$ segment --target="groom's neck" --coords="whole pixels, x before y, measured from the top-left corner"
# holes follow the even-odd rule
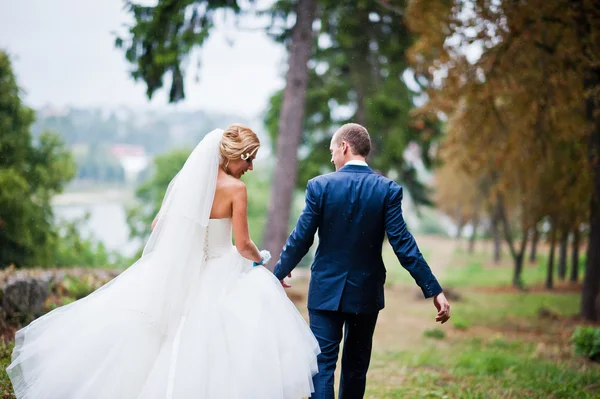
[[[358,155],[351,155],[346,159],[345,164],[351,161],[359,161],[366,162],[366,158]]]

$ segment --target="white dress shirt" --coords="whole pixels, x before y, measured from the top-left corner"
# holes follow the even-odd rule
[[[363,166],[368,167],[368,165],[365,161],[357,160],[350,160],[352,161],[348,161],[344,166],[351,165]]]

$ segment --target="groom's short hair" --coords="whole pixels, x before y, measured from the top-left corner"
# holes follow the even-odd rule
[[[341,126],[336,133],[336,140],[338,145],[343,141],[347,142],[351,148],[351,152],[355,155],[359,155],[366,158],[370,152],[371,146],[371,141],[370,136],[366,128],[359,124],[353,123],[348,123]]]

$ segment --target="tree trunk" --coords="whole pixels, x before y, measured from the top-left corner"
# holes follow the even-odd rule
[[[503,200],[501,195],[497,195],[497,199],[498,213],[501,221],[502,221],[505,238],[514,261],[513,286],[522,289],[523,287],[521,276],[522,273],[523,261],[527,245],[528,236],[527,231],[529,229],[522,225],[523,231],[520,248],[519,246],[518,250],[515,246],[512,235],[509,221],[504,208]]]
[[[456,210],[456,217],[457,225],[456,240],[460,240],[462,236],[462,232],[465,225],[465,222],[462,216],[461,209],[459,205]]]
[[[575,228],[573,231],[572,257],[572,265],[570,279],[571,282],[575,283],[578,281],[579,269],[579,255],[580,235],[579,228]]]
[[[521,289],[523,286],[521,277],[523,266],[523,262],[524,254],[525,253],[521,252],[514,258],[515,266],[513,277],[513,283],[512,281],[513,286]]]
[[[545,285],[546,289],[553,289],[554,263],[555,250],[556,240],[556,228],[553,224],[551,227],[550,240],[550,247],[548,260],[547,267],[547,273]]]
[[[500,263],[501,258],[502,246],[502,239],[500,234],[499,227],[500,219],[498,211],[498,206],[495,206],[491,214],[491,232],[493,243],[493,259],[496,264]]]
[[[593,22],[597,15],[597,11],[586,9],[584,0],[572,0],[571,5],[574,12],[575,21],[581,46],[580,50],[582,61],[585,65],[583,71],[584,89],[588,94],[585,100],[585,109],[586,119],[590,124],[591,130],[588,138],[590,163],[592,167],[592,196],[590,206],[589,232],[586,267],[583,285],[581,305],[581,313],[584,319],[591,321],[600,321],[600,114],[600,105],[598,96],[593,94],[600,84],[600,67],[594,64],[596,53],[592,48],[597,45],[593,38],[597,37],[597,28]],[[592,32],[594,28],[596,32]]]
[[[568,242],[568,238],[569,234],[566,228],[562,233],[560,243],[559,255],[558,272],[558,277],[560,281],[564,281],[566,277],[567,271],[567,262]]]
[[[536,263],[537,261],[537,246],[539,239],[540,235],[537,226],[534,226],[533,231],[532,238],[532,242],[530,251],[529,262],[532,263]]]
[[[277,153],[276,168],[273,185],[271,189],[268,217],[264,239],[264,246],[274,255],[270,265],[272,269],[278,260],[287,237],[290,218],[290,211],[297,179],[297,150],[302,136],[306,91],[309,71],[307,63],[312,53],[313,41],[312,26],[316,12],[317,0],[298,0],[295,7],[296,15],[296,23],[292,30],[292,39],[289,51],[289,68],[286,75],[286,85],[279,123],[279,133],[277,141]]]
[[[469,243],[468,252],[472,254],[473,252],[474,254],[475,241],[476,243],[477,230],[479,223],[479,219],[476,215],[474,219],[472,222],[472,231],[471,235],[469,239]]]

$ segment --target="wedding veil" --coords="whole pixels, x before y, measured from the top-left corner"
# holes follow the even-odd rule
[[[206,135],[193,151],[178,174],[171,182],[163,200],[156,225],[149,238],[140,259],[110,282],[86,297],[48,313],[17,332],[12,362],[7,371],[12,381],[17,397],[25,397],[33,385],[60,387],[60,382],[74,381],[78,378],[84,381],[97,373],[107,354],[119,351],[124,358],[133,359],[141,366],[127,372],[127,386],[132,388],[131,396],[126,392],[119,392],[120,397],[138,397],[133,388],[143,386],[148,378],[159,371],[143,368],[156,362],[142,360],[163,357],[168,358],[168,389],[162,395],[170,398],[179,349],[179,336],[185,322],[191,303],[197,294],[198,274],[202,273],[206,258],[207,231],[215,190],[220,158],[220,144],[224,130],[216,129]],[[74,359],[68,370],[53,369],[53,359],[41,356],[49,345],[63,345],[83,354],[81,361]],[[57,393],[55,397],[87,397],[83,390],[93,388],[84,385],[81,392]],[[98,397],[116,397],[110,392],[100,392],[110,387],[93,387]]]

